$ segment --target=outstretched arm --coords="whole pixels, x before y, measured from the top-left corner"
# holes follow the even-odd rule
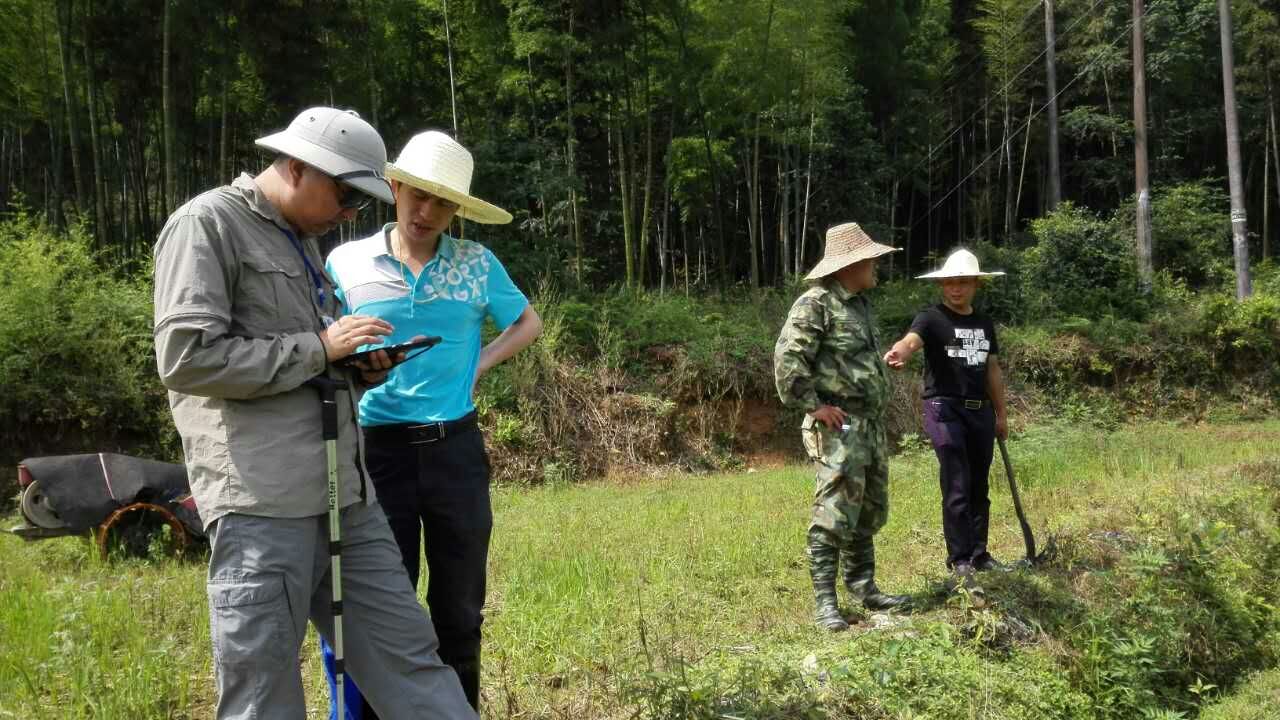
[[[885,354],[884,360],[889,367],[896,369],[903,369],[911,356],[923,346],[923,340],[920,335],[911,330]]]

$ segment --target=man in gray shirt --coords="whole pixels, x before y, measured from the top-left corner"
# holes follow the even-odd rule
[[[314,238],[349,220],[374,198],[393,201],[383,170],[386,148],[376,131],[354,113],[319,107],[306,110],[284,131],[259,139],[256,144],[277,153],[275,162],[255,177],[247,174],[187,202],[170,216],[155,246],[155,341],[158,367],[182,441],[192,491],[212,544],[207,583],[219,718],[300,718],[306,711],[297,655],[310,618],[321,635],[332,640],[333,622],[327,525],[326,458],[318,393],[303,383],[318,375],[341,376],[331,364],[393,331],[383,319],[354,315],[335,320],[339,307]],[[399,551],[367,476],[352,393],[339,393],[338,461],[346,668],[381,716],[391,718],[475,718],[453,670],[439,661],[437,637],[408,580]],[[379,382],[389,364],[385,355],[361,373],[363,382]]]

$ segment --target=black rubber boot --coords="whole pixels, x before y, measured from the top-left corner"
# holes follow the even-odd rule
[[[820,538],[811,533],[809,537],[808,550],[811,577],[814,589],[816,606],[815,621],[819,627],[834,632],[847,630],[849,626],[839,611],[835,586],[839,557],[839,552],[837,548],[826,543]]]
[[[887,610],[909,606],[911,597],[904,595],[892,595],[883,593],[875,583],[875,565],[874,546],[868,540],[865,545],[855,550],[847,550],[843,552],[843,578],[845,586],[853,599],[861,602],[864,607],[870,610]]]

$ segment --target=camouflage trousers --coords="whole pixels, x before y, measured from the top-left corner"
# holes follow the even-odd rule
[[[880,420],[850,415],[847,420],[848,430],[832,430],[808,415],[802,428],[802,437],[807,453],[816,466],[816,483],[808,536],[857,557],[873,553],[873,537],[888,520],[888,447],[885,426]]]

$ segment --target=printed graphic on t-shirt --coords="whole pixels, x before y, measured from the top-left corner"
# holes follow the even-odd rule
[[[441,258],[441,262],[430,272],[431,286],[424,289],[424,299],[433,299],[438,296],[462,302],[472,302],[478,304],[487,304],[487,294],[490,266],[489,255],[483,246],[476,243],[458,242],[453,259]]]
[[[946,349],[948,357],[961,359],[969,366],[982,366],[986,364],[990,348],[990,341],[986,338],[984,328],[954,328],[955,342],[947,345]]]
[[[479,243],[449,239],[450,251],[441,251],[425,270],[428,275],[413,287],[405,266],[385,251],[384,241],[380,235],[337,248],[329,261],[341,267],[340,279],[346,307],[353,310],[380,300],[393,300],[412,295],[415,302],[426,303],[437,300],[452,300],[486,309],[490,302],[490,274],[494,267],[492,255]]]

